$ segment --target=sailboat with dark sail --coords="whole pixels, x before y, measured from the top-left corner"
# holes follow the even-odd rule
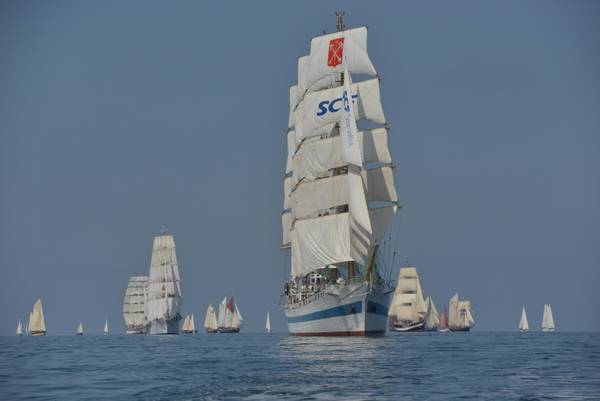
[[[309,55],[298,59],[298,83],[290,88],[290,110],[288,126],[288,154],[284,179],[284,201],[282,217],[283,237],[282,249],[289,251],[291,264],[291,277],[284,284],[282,303],[290,334],[300,336],[365,336],[385,333],[389,305],[394,286],[382,276],[383,260],[380,250],[387,229],[398,207],[398,199],[394,183],[393,166],[387,142],[388,133],[380,97],[379,79],[367,51],[367,27],[361,27],[345,30],[342,19],[343,13],[338,13],[337,32],[316,37],[311,40]],[[351,74],[375,78],[353,83]],[[368,127],[358,130],[357,121],[369,121]]]

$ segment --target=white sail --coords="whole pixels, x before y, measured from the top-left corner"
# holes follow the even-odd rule
[[[79,322],[79,324],[77,328],[77,334],[81,335],[82,334],[84,333],[84,329],[82,323],[83,322]]]
[[[106,318],[105,321],[105,322],[103,330],[104,335],[108,335],[109,333],[108,322]]]
[[[418,274],[415,267],[402,267],[399,272],[398,281],[390,309],[388,314],[397,320],[415,323],[422,322],[427,312],[427,306],[423,297]]]
[[[42,302],[39,298],[34,305],[32,312],[31,311],[28,327],[29,325],[29,333],[33,335],[34,334],[45,334],[46,328],[44,316]]]
[[[518,328],[519,328],[520,331],[529,331],[528,319],[527,318],[525,307],[523,306]]]
[[[291,103],[292,109],[293,110],[308,92],[312,92],[337,85],[338,78],[336,74],[326,75],[319,79],[309,87],[307,87],[307,73],[313,74],[315,72],[310,70],[311,56],[309,55],[298,58],[298,84],[296,87],[294,103]]]
[[[234,316],[235,316],[234,320],[235,322],[232,327],[239,328],[242,326],[243,318],[241,314],[237,305],[236,303],[235,305],[235,311]]]
[[[226,319],[227,301],[227,297],[225,297],[221,302],[219,305],[218,318],[218,327],[225,327],[226,323]]]
[[[313,180],[317,178],[328,177],[332,169],[342,167],[348,164],[342,159],[341,152],[340,137],[336,136],[305,143],[292,158],[291,167],[285,171],[294,171],[293,177],[296,184],[300,181]],[[391,164],[392,160],[388,149],[387,132],[386,128],[377,128],[375,129],[358,132],[358,140],[362,159],[365,165],[374,163],[385,164]],[[288,156],[290,150],[288,147]]]
[[[326,214],[332,208],[349,204],[349,178],[348,174],[343,174],[301,183],[291,195],[291,204],[293,212],[293,218],[298,219],[314,218]],[[363,184],[357,190],[365,194],[366,202],[382,202],[393,203],[397,202],[398,198],[394,184],[393,171],[390,167],[381,167],[362,171],[360,175]]]
[[[190,321],[190,331],[194,333],[197,331],[196,328],[195,323],[194,314],[192,313]]]
[[[295,139],[298,146],[305,139],[331,131],[333,125],[340,120],[343,101],[343,86],[307,94],[304,99],[298,106],[294,114],[295,122]],[[354,116],[356,120],[365,119],[381,124],[386,122],[380,98],[379,82],[376,78],[350,85],[350,91],[354,105]]]
[[[430,330],[438,327],[440,322],[437,310],[433,301],[431,297],[427,297],[426,303],[427,311],[424,318],[425,329]]]
[[[214,308],[210,304],[207,309],[207,310],[204,323],[204,328],[211,331],[216,331],[218,328],[218,324],[217,319]]]
[[[459,305],[459,297],[457,292],[450,300],[449,304],[448,313],[448,324],[450,328],[460,326]]]
[[[470,301],[466,300],[460,300],[458,294],[455,294],[451,299],[449,303],[448,316],[448,325],[451,330],[467,330],[471,328],[476,324],[472,314],[472,309]]]
[[[271,330],[270,315],[268,311],[267,314],[265,328],[265,332],[270,333],[271,333]]]
[[[131,276],[129,280],[123,303],[123,316],[127,331],[132,332],[144,332],[148,323],[145,314],[145,301],[147,296],[148,278],[147,276]]]
[[[545,304],[544,307],[544,311],[542,325],[542,331],[554,331],[555,329],[555,325],[553,316],[551,306],[550,304]]]
[[[145,305],[146,318],[151,322],[155,320],[171,320],[180,318],[179,312],[181,297],[180,281],[175,246],[175,242],[173,236],[165,234],[154,237],[153,247],[150,270],[148,281],[148,293]]]
[[[315,37],[311,41],[309,59],[301,77],[299,77],[299,83],[300,91],[308,89],[316,90],[325,77],[333,75],[334,77],[338,74],[344,72],[344,63],[350,73],[363,74],[372,76],[376,75],[376,71],[367,53],[367,27],[360,27]]]
[[[23,334],[23,329],[21,320],[19,318],[18,325],[16,331],[16,335],[18,336],[22,336]]]
[[[188,315],[186,316],[185,317],[182,326],[182,331],[185,332],[189,331],[189,324],[190,316]]]

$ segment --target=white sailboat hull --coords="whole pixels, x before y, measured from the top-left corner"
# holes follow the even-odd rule
[[[151,322],[150,331],[150,335],[174,335],[179,334],[180,330],[179,319],[173,319],[171,320],[155,320]]]
[[[554,332],[555,330],[555,328],[542,328],[541,331],[544,332]]]
[[[392,290],[385,291],[377,286],[370,290],[368,282],[340,287],[331,287],[322,295],[303,305],[286,305],[284,309],[290,334],[297,336],[358,336],[381,335],[385,334],[388,311]]]

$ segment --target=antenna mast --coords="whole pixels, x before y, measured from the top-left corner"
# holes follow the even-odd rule
[[[340,32],[344,30],[343,17],[345,14],[345,12],[343,11],[336,11],[335,13],[337,17],[337,31]]]

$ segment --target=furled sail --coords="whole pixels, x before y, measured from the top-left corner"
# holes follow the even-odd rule
[[[144,331],[148,323],[145,314],[145,301],[147,296],[148,282],[148,276],[130,276],[123,303],[123,316],[127,331],[134,332]]]
[[[32,311],[30,315],[28,327],[30,335],[45,334],[46,328],[44,316],[42,302],[39,298],[34,305]]]
[[[319,89],[324,86],[319,85],[326,77],[339,74],[343,72],[345,63],[349,72],[355,74],[376,75],[376,71],[367,53],[367,27],[356,28],[324,35],[316,37],[311,40],[310,50],[310,54],[301,76],[299,76],[299,82],[300,92],[310,89],[314,90]]]
[[[529,327],[526,312],[525,307],[523,306],[520,320],[519,325],[519,327],[518,327],[520,331],[529,331]]]
[[[424,300],[418,274],[415,267],[402,267],[399,272],[398,281],[390,309],[389,310],[389,315],[399,321],[414,323],[422,322],[427,312],[427,305]]]
[[[179,311],[181,299],[180,279],[176,254],[174,237],[172,235],[162,234],[154,238],[149,277],[148,282],[148,294],[145,306],[145,310],[147,318],[150,322],[157,320],[171,320],[180,318]]]
[[[542,325],[542,330],[545,331],[554,331],[555,329],[555,325],[553,316],[551,306],[550,304],[545,304],[544,307],[544,311]]]
[[[434,329],[438,327],[440,323],[437,310],[434,303],[432,299],[428,296],[426,300],[426,307],[427,311],[424,318],[424,324],[426,330],[430,330]]]

